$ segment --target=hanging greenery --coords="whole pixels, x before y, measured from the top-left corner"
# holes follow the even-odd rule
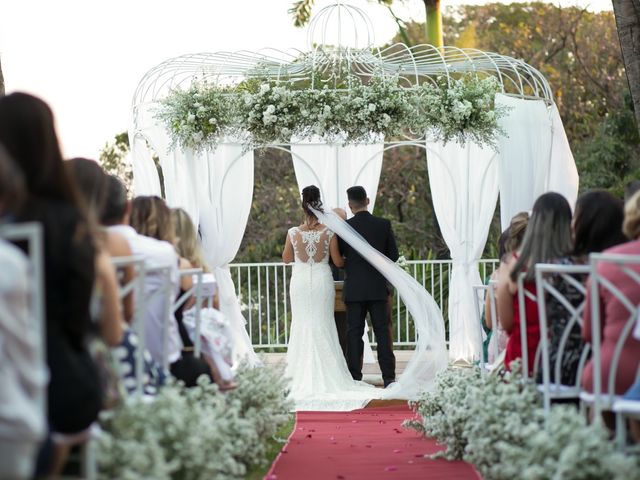
[[[469,74],[456,79],[439,78],[436,82],[408,88],[401,86],[398,77],[375,75],[365,84],[356,76],[349,76],[345,82],[349,88],[307,88],[289,81],[278,81],[265,77],[250,80],[233,88],[216,86],[203,82],[195,82],[186,90],[174,90],[161,102],[155,116],[164,123],[172,138],[172,146],[195,150],[214,149],[223,136],[237,138],[249,148],[263,147],[272,144],[288,144],[294,139],[302,141],[321,136],[326,142],[339,142],[344,144],[377,142],[380,137],[391,138],[407,134],[426,133],[430,140],[444,142],[455,141],[464,144],[468,141],[497,148],[497,138],[502,133],[497,120],[506,113],[505,107],[495,106],[494,97],[499,87],[494,77],[483,78]]]

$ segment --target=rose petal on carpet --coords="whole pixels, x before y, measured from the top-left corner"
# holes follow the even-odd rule
[[[426,439],[413,430],[406,429],[401,426],[404,420],[414,416],[407,406],[394,405],[389,407],[367,408],[350,412],[297,412],[296,424],[291,436],[264,479],[270,480],[363,479],[424,479],[479,480],[480,476],[472,465],[461,461],[431,460],[423,457],[444,449],[432,440]]]

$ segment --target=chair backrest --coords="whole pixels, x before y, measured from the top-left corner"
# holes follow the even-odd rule
[[[591,278],[590,292],[591,304],[591,314],[593,377],[594,406],[597,413],[601,410],[601,400],[606,397],[610,402],[615,395],[615,387],[619,361],[624,345],[628,339],[638,317],[638,309],[640,301],[640,255],[600,254],[590,254]],[[628,313],[628,318],[624,319],[624,325],[621,332],[616,341],[613,355],[609,366],[607,392],[603,395],[602,391],[601,332],[603,319],[600,318],[601,305],[600,290],[608,292],[619,301]],[[616,265],[623,276],[621,282],[615,282],[598,272],[598,268],[604,264]],[[633,292],[637,292],[637,298],[630,298],[621,287],[627,288],[631,287]]]
[[[196,268],[192,269],[180,270],[180,279],[187,277],[191,277],[194,279],[193,286],[182,294],[173,304],[172,308],[174,314],[178,309],[182,308],[191,297],[195,297],[195,314],[196,326],[194,344],[194,356],[199,358],[201,353],[201,340],[200,336],[201,318],[201,313],[203,298],[203,272],[202,268]]]
[[[146,288],[144,297],[145,307],[145,317],[146,311],[150,302],[158,298],[162,298],[162,310],[159,312],[161,316],[161,365],[167,373],[169,370],[169,354],[168,349],[169,335],[169,331],[171,323],[174,319],[173,308],[172,309],[174,299],[172,276],[173,267],[169,266],[161,267],[145,267],[145,285],[151,275],[160,279],[159,287],[149,293]]]
[[[484,331],[482,325],[482,315],[485,307],[486,295],[489,295],[491,323],[491,327],[492,333],[495,329],[497,320],[497,311],[495,297],[495,282],[491,282],[487,285],[477,285],[473,286],[476,318],[480,331],[480,351],[481,353],[480,366],[484,368],[484,364],[488,362],[488,358],[484,359],[483,344]]]
[[[547,413],[550,407],[551,381],[551,372],[554,372],[553,378],[556,385],[561,383],[563,361],[569,336],[576,325],[582,326],[582,318],[586,302],[586,286],[581,279],[575,277],[582,275],[585,280],[590,271],[590,267],[586,265],[536,264],[536,291],[539,310],[541,357],[544,403]],[[548,298],[553,298],[562,308],[567,322],[558,343],[558,349],[554,364],[550,365],[550,348]],[[563,282],[581,297],[581,301],[575,306],[558,288],[558,282]],[[578,388],[580,384],[581,374],[589,352],[589,348],[587,344],[582,350],[575,381],[572,387]]]
[[[34,221],[28,223],[0,225],[0,238],[10,242],[27,242],[27,255],[31,277],[29,284],[30,294],[30,310],[33,320],[33,327],[40,344],[36,350],[36,362],[41,365],[46,365],[46,331],[45,308],[44,261],[44,243],[42,226]],[[47,397],[46,389],[42,389],[38,399],[46,418],[47,406]]]
[[[135,304],[133,320],[132,321],[133,329],[138,339],[138,345],[136,351],[136,373],[135,377],[136,385],[136,397],[141,398],[144,393],[144,354],[146,350],[144,318],[145,306],[145,302],[144,287],[146,275],[144,260],[142,256],[133,256],[129,257],[116,257],[112,258],[112,262],[118,274],[119,280],[122,278],[122,274],[126,268],[132,268],[134,271],[134,276],[127,282],[119,282],[119,297],[122,302],[129,294],[133,295]]]

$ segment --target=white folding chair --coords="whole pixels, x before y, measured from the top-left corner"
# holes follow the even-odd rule
[[[169,266],[161,267],[145,267],[145,285],[150,276],[156,276],[160,278],[160,286],[150,293],[145,290],[144,299],[144,309],[143,319],[146,315],[146,309],[150,302],[159,297],[163,299],[162,303],[161,320],[162,323],[161,328],[162,341],[161,350],[161,365],[165,372],[169,371],[168,347],[169,335],[169,330],[171,323],[174,319],[172,306],[174,293],[173,288],[172,276],[173,267]],[[139,324],[144,325],[144,320]]]
[[[29,315],[32,321],[29,327],[37,343],[34,353],[36,363],[41,366],[43,372],[47,370],[46,347],[45,295],[44,276],[44,250],[42,225],[35,222],[0,225],[0,238],[8,242],[15,242],[26,243],[26,251],[29,273],[28,291],[29,297]],[[35,393],[35,399],[42,413],[42,418],[46,421],[48,409],[47,402],[47,390],[46,386]],[[35,466],[35,457],[32,462]]]
[[[142,256],[132,256],[130,257],[113,257],[112,262],[120,278],[126,268],[132,268],[134,272],[134,276],[128,283],[120,284],[119,293],[120,300],[123,301],[128,295],[132,294],[134,298],[134,314],[132,322],[134,331],[138,337],[138,347],[136,351],[136,398],[141,399],[144,394],[144,358],[145,348],[144,323],[145,301],[144,286],[146,275],[144,260]]]
[[[575,383],[571,385],[562,385],[562,362],[568,337],[576,325],[582,325],[582,318],[585,305],[586,286],[574,276],[579,275],[588,275],[591,268],[587,265],[537,264],[536,269],[536,283],[539,312],[541,357],[542,371],[542,384],[537,387],[543,396],[545,416],[549,417],[551,400],[564,399],[578,399],[581,391],[580,385],[583,367],[588,357],[589,347],[585,345],[580,358]],[[554,365],[550,366],[549,329],[547,307],[547,296],[552,297],[563,307],[569,319],[563,331],[558,347],[558,351]],[[566,297],[559,291],[551,280],[552,274],[582,294],[583,299],[581,303],[574,307]],[[554,382],[551,381],[551,370],[553,366]]]
[[[626,427],[626,421],[629,419],[640,420],[640,400],[633,400],[622,398],[615,400],[613,406],[613,410],[616,415],[616,419],[620,418],[617,427],[621,429],[619,434],[617,434],[618,446],[621,447],[626,443],[627,434]],[[640,380],[640,365],[636,375],[636,382]]]
[[[491,282],[487,285],[477,285],[473,286],[476,318],[480,331],[480,348],[481,356],[479,364],[482,371],[487,372],[492,370],[493,368],[489,361],[484,359],[483,344],[484,331],[482,327],[482,312],[483,312],[487,293],[489,296],[492,334],[495,333],[495,329],[497,320],[497,313],[495,297],[495,282]]]
[[[42,226],[34,221],[28,223],[0,225],[0,238],[10,242],[27,242],[27,257],[32,280],[29,284],[30,293],[30,310],[33,320],[33,327],[40,341],[40,345],[36,352],[37,358],[37,363],[46,366],[46,329],[44,296],[45,292],[44,281],[44,250]],[[39,395],[37,401],[41,405],[45,418],[47,417],[47,390],[43,389]]]
[[[598,273],[598,266],[605,263],[616,265],[626,276],[625,286],[632,282],[640,290],[640,255],[598,254],[590,254],[590,275],[591,283],[590,288],[591,306],[592,359],[593,371],[593,392],[584,391],[580,394],[581,406],[592,405],[595,413],[595,418],[599,419],[603,410],[612,411],[616,401],[622,401],[621,395],[616,395],[615,386],[619,361],[623,347],[630,335],[638,316],[638,303],[630,299],[611,281]],[[615,297],[625,307],[629,316],[617,340],[608,373],[607,389],[604,393],[602,387],[601,330],[602,322],[600,316],[600,289],[607,291]],[[616,442],[619,446],[623,445],[626,439],[622,436],[625,432],[623,415],[616,414]]]

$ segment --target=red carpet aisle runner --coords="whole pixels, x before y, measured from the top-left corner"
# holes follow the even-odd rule
[[[422,438],[417,432],[401,427],[401,423],[413,415],[407,406],[397,407],[370,408],[348,412],[297,412],[296,425],[287,445],[283,449],[266,476],[265,480],[368,479],[429,479],[478,480],[480,476],[471,465],[463,462],[449,462],[445,460],[430,460],[422,457],[426,454],[432,454],[442,449],[433,441]]]

